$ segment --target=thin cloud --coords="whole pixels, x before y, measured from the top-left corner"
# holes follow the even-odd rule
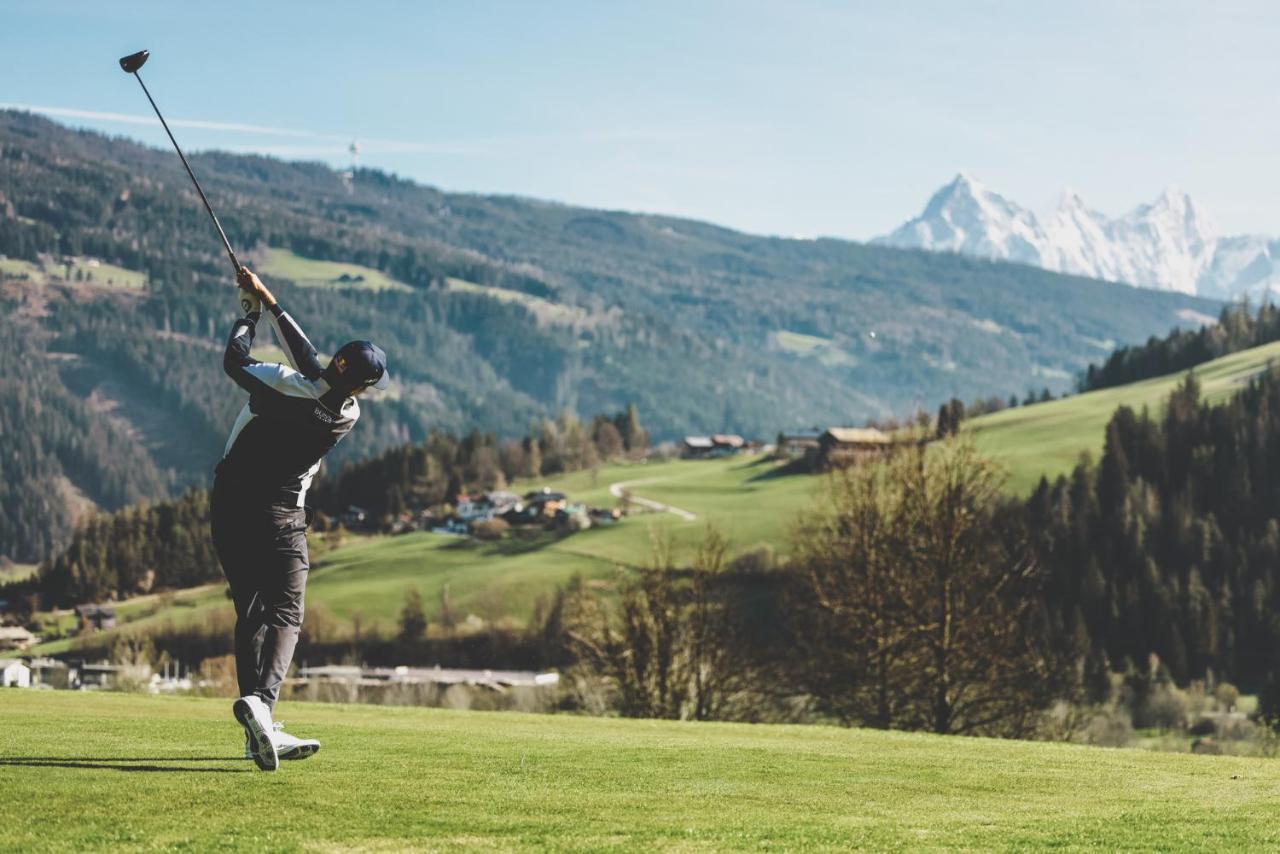
[[[96,121],[160,126],[159,120],[152,116],[35,105],[0,102],[0,109],[19,110],[62,118],[77,118]],[[301,130],[262,126],[239,123],[221,122],[193,119],[174,118],[166,120],[171,126],[211,130],[304,138],[340,140],[344,137]]]
[[[613,143],[662,142],[682,141],[706,134],[706,129],[647,127],[567,130],[558,132],[520,134],[438,143],[428,143],[378,138],[357,137],[363,154],[425,154],[496,157],[512,150],[537,145],[577,142]],[[347,155],[351,136],[305,130],[199,119],[171,118],[166,121],[173,127],[264,136],[275,136],[329,143],[313,145],[269,144],[219,145],[219,149],[237,152],[252,152],[287,157],[322,157]],[[40,105],[0,102],[0,109],[20,110],[58,118],[159,127],[161,122],[153,116]]]
[[[197,119],[169,118],[170,127],[176,127],[266,136],[279,136],[329,142],[330,145],[225,145],[218,148],[236,152],[254,152],[289,157],[309,157],[347,154],[351,136],[295,129]],[[0,109],[20,110],[60,118],[72,118],[99,122],[118,123],[159,127],[160,121],[153,116],[26,104],[0,102]],[[489,153],[485,144],[433,144],[374,138],[357,138],[363,153],[382,154],[418,153],[468,155]]]

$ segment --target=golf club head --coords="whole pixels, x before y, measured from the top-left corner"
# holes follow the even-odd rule
[[[149,50],[142,50],[121,58],[119,62],[120,67],[127,73],[136,73],[146,62],[149,57]]]

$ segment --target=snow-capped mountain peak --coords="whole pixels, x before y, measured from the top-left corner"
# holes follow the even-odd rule
[[[924,248],[960,252],[1036,264],[1034,242],[1037,228],[1034,215],[987,188],[964,172],[960,173],[932,196],[921,216],[907,223],[887,239],[902,241],[894,245],[915,245]]]
[[[963,171],[931,197],[922,214],[876,242],[901,247],[949,251],[1032,264],[1051,270],[1134,284],[1139,286],[1219,297],[1255,292],[1280,282],[1280,243],[1261,238],[1219,238],[1212,222],[1187,193],[1174,185],[1167,188],[1153,201],[1114,219],[1089,208],[1080,196],[1068,188],[1041,217],[1004,197]],[[1272,270],[1273,256],[1279,265]]]
[[[954,211],[966,209],[978,211],[983,209],[987,201],[988,192],[986,188],[974,180],[966,172],[959,172],[954,179],[933,194],[926,205],[924,216],[935,216],[950,220]]]

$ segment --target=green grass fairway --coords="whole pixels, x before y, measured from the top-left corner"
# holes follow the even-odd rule
[[[302,287],[347,288],[370,290],[410,290],[408,285],[392,278],[375,269],[352,263],[323,261],[305,258],[285,249],[272,248],[255,259],[256,271],[266,278],[275,277],[287,279]]]
[[[1101,390],[1050,402],[1006,410],[971,420],[965,427],[974,434],[980,450],[1009,467],[1011,474],[1010,489],[1021,495],[1030,492],[1043,474],[1052,479],[1071,470],[1083,450],[1099,457],[1103,444],[1106,424],[1119,406],[1128,405],[1140,410],[1144,405],[1158,411],[1176,384],[1185,376],[1184,372],[1115,388]],[[1239,390],[1250,378],[1266,368],[1269,361],[1280,358],[1280,342],[1225,356],[1197,367],[1195,371],[1207,400],[1222,400]]]
[[[1039,847],[1165,850],[1257,850],[1280,845],[1275,805],[1280,794],[1280,764],[1269,761],[811,727],[679,723],[285,702],[279,711],[294,733],[323,740],[319,755],[265,774],[240,757],[243,736],[229,714],[229,701],[9,689],[0,703],[0,815],[5,816],[0,845],[9,850],[270,850],[274,851],[631,850],[1027,849]]]

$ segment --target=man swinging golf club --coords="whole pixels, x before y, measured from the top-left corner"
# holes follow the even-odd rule
[[[232,710],[246,731],[246,752],[264,770],[276,770],[280,759],[303,759],[319,750],[319,741],[294,739],[272,720],[272,711],[292,658],[303,616],[303,597],[308,567],[306,493],[323,457],[353,426],[360,415],[356,397],[370,386],[384,388],[388,380],[384,352],[367,341],[352,341],[340,348],[327,367],[321,366],[314,347],[255,274],[242,267],[206,195],[139,73],[151,54],[146,49],[118,59],[121,70],[134,76],[160,121],[215,228],[244,293],[241,302],[246,315],[234,325],[224,358],[224,370],[251,396],[237,418],[216,473],[211,505],[213,543],[230,586],[237,616],[234,643],[240,697]],[[248,355],[263,306],[291,366],[261,363]]]
[[[364,340],[344,344],[324,367],[310,341],[256,275],[241,266],[236,274],[246,315],[234,323],[224,357],[224,370],[250,396],[234,424],[217,468],[211,502],[212,539],[230,588],[236,614],[234,646],[239,695],[232,710],[246,732],[246,752],[262,770],[274,771],[281,759],[304,759],[319,750],[319,741],[294,738],[273,722],[272,713],[293,655],[303,617],[305,584],[309,567],[305,532],[311,518],[305,503],[307,490],[324,457],[353,427],[360,413],[357,397],[369,387],[385,388],[388,378],[384,351]],[[257,324],[265,311],[290,365],[258,362],[249,356]]]

